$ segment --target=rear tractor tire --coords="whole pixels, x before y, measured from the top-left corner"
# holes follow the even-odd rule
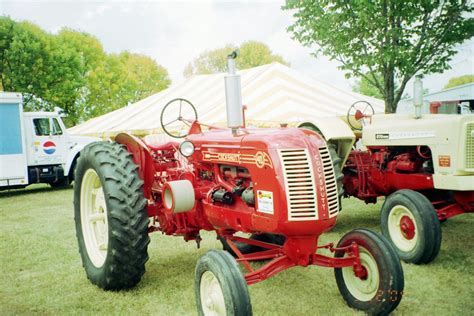
[[[431,202],[421,193],[411,190],[399,190],[387,197],[382,207],[381,216],[381,228],[383,235],[392,242],[400,258],[408,263],[421,264],[425,264],[434,260],[439,252],[441,243],[442,235],[440,223],[436,212]]]
[[[238,266],[236,261],[228,252],[221,250],[211,250],[202,256],[197,263],[195,273],[195,286],[196,302],[199,316],[217,315],[248,316],[252,315],[252,309],[247,284]]]
[[[145,209],[146,203],[142,190],[143,182],[139,177],[137,171],[137,166],[133,161],[131,155],[124,146],[116,143],[102,142],[97,142],[88,145],[83,150],[77,164],[74,192],[75,224],[79,250],[87,276],[93,284],[106,290],[119,290],[131,288],[139,282],[145,271],[145,263],[148,259],[147,248],[150,241],[147,230],[149,220]]]
[[[356,275],[353,267],[335,268],[335,277],[340,292],[347,304],[351,307],[365,312],[371,315],[387,315],[397,307],[402,298],[404,286],[404,279],[402,267],[395,250],[388,240],[381,235],[366,229],[356,229],[343,236],[339,242],[337,247],[343,247],[351,245],[354,242],[358,244],[361,263],[366,273],[365,277],[362,278]],[[343,257],[346,253],[340,251],[335,253],[335,257]]]

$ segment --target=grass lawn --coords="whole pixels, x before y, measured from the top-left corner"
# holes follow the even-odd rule
[[[82,268],[75,235],[71,189],[53,190],[41,185],[27,190],[0,193],[0,315],[21,314],[146,314],[169,315],[195,315],[194,270],[198,258],[208,250],[221,247],[212,233],[204,233],[201,249],[196,249],[195,243],[186,243],[180,238],[175,238],[154,233],[149,248],[150,259],[146,265],[147,270],[140,284],[134,290],[118,292],[106,292],[89,283]],[[474,308],[474,216],[466,214],[449,220],[443,224],[443,242],[439,256],[432,264],[423,266],[403,264],[405,279],[405,295],[395,314],[418,315],[472,315]],[[332,269],[318,267],[289,269],[268,280],[249,287],[254,315],[318,315],[355,314],[356,312],[347,307],[338,291]],[[346,200],[338,224],[333,231],[322,236],[321,242],[338,241],[343,234],[356,227],[365,227],[379,231],[379,212],[380,204],[368,206],[354,199]]]

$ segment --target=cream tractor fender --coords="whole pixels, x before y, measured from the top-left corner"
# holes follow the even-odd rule
[[[348,125],[341,118],[337,117],[324,117],[322,118],[314,119],[309,122],[303,122],[297,126],[301,128],[306,128],[317,131],[324,137],[327,142],[333,143],[337,145],[337,152],[338,156],[342,159],[342,166],[344,165],[348,156],[351,151],[356,139],[356,137],[354,133]]]

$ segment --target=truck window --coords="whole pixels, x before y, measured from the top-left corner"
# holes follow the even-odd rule
[[[38,136],[49,136],[50,134],[50,129],[49,118],[37,118],[33,120],[35,130],[35,134]]]
[[[57,119],[55,118],[53,118],[52,133],[52,135],[62,135],[63,133],[60,125]]]

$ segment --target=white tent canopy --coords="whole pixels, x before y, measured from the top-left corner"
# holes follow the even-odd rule
[[[345,115],[350,105],[357,101],[364,100],[371,103],[376,112],[383,112],[384,108],[383,101],[356,93],[342,90],[278,63],[270,64],[240,71],[242,86],[242,96],[243,104],[247,106],[246,117],[249,122],[262,124],[284,122],[289,123],[294,122],[309,121],[313,118]],[[122,132],[144,134],[161,133],[160,114],[166,103],[175,98],[184,98],[190,101],[196,107],[201,123],[224,125],[226,120],[224,74],[213,74],[211,75],[197,75],[190,78],[185,81],[128,106],[95,118],[74,127],[69,130],[72,134],[90,135],[106,137]],[[187,113],[182,113],[185,118]]]

